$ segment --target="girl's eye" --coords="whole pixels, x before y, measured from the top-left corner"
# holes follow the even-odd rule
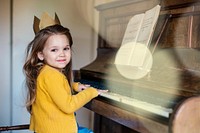
[[[58,50],[56,49],[51,49],[51,52],[56,52]]]
[[[66,50],[66,51],[71,49],[68,47],[67,47],[63,49]]]

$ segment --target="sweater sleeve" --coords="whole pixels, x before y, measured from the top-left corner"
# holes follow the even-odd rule
[[[79,94],[73,95],[71,94],[71,90],[68,82],[65,77],[61,73],[57,72],[50,73],[46,74],[44,78],[43,77],[44,83],[44,88],[46,89],[47,95],[49,95],[56,106],[61,110],[66,113],[72,113],[74,112],[83,106],[93,98],[99,95],[96,89],[91,87],[85,90],[78,93]]]
[[[74,82],[72,83],[72,87],[77,93],[78,91],[79,82]]]

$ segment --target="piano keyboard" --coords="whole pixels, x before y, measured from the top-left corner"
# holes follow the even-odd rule
[[[166,118],[169,118],[169,116],[172,112],[173,110],[171,108],[167,108],[156,105],[149,103],[137,100],[137,99],[132,98],[118,94],[110,92],[106,92],[108,93],[104,93],[100,94],[100,96],[116,101],[127,105],[141,109],[154,114],[159,115]]]
[[[103,93],[99,95],[108,99],[110,99],[114,101],[118,101],[117,102],[125,104],[134,108],[134,107],[137,108],[141,109],[150,113],[151,113],[162,116],[162,117],[169,118],[169,115],[174,111],[170,108],[163,107],[155,104],[154,104],[146,102],[139,100],[123,95],[121,95],[116,93],[110,92],[106,92],[108,93]],[[97,88],[101,89],[105,89],[108,88],[99,82],[92,81],[83,79],[80,81],[76,81],[79,82],[80,82],[84,84],[89,84],[94,87]]]

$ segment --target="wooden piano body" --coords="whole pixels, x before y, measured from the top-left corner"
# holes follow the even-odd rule
[[[85,107],[95,112],[94,123],[94,129],[95,133],[134,133],[138,132],[147,133],[166,133],[170,132],[175,133],[200,133],[200,127],[200,55],[199,51],[200,45],[200,0],[124,0],[98,6],[97,8],[100,14],[99,23],[99,35],[97,53],[96,59],[88,65],[84,67],[79,71],[79,75],[75,77],[76,80],[85,83],[90,83],[96,87],[107,89],[118,96],[125,96],[130,104],[122,103],[114,98],[100,96],[94,99],[89,103]],[[120,75],[114,64],[116,54],[121,44],[127,24],[132,16],[144,12],[158,4],[161,4],[161,9],[150,47],[149,48],[153,55],[153,65],[151,71],[143,78],[136,80],[129,80]],[[170,110],[168,114],[160,115],[153,111],[158,106]],[[134,100],[132,104],[129,99],[129,98],[139,100],[142,108],[138,107],[134,107]],[[155,105],[155,106],[151,107],[148,105]],[[142,105],[146,108],[148,109],[143,109]]]

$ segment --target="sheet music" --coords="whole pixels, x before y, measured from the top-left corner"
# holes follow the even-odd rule
[[[148,72],[148,69],[146,72],[146,68],[147,69],[151,68],[152,62],[151,56],[152,56],[148,48],[150,42],[153,35],[153,32],[159,15],[160,9],[160,5],[158,5],[153,8],[149,10],[144,13],[133,16],[130,20],[127,26],[122,43],[122,44],[116,56],[115,63],[115,64],[119,66],[120,65],[119,69],[122,69],[121,65],[123,65],[137,67],[144,69],[145,67],[145,72],[138,70],[142,73],[144,73]],[[123,72],[125,73],[129,75],[131,74],[128,72]],[[128,71],[125,69],[121,70],[118,71]]]
[[[124,37],[123,38],[122,45],[123,45],[129,42],[136,42],[139,34],[138,34],[141,27],[144,16],[144,12],[143,14],[139,14],[132,17],[127,25],[127,26]]]
[[[157,20],[159,15],[160,9],[160,5],[155,6],[157,7],[152,8],[152,9],[145,12],[145,15],[143,20],[142,25],[140,29],[137,41],[137,43],[144,44],[148,47],[148,46],[153,35],[153,32],[155,28]]]

